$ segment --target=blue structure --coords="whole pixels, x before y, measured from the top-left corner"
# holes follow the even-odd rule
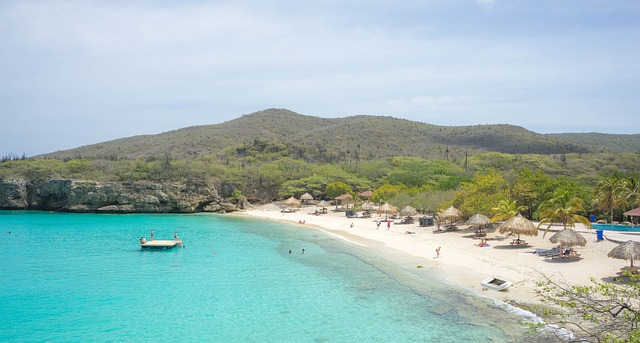
[[[605,231],[601,229],[597,229],[596,232],[597,237],[597,241],[600,241],[604,239],[603,236],[603,231]]]

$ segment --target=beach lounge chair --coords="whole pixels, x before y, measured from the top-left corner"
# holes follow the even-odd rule
[[[559,248],[557,247],[550,249],[537,249],[533,252],[540,256],[547,257],[559,256],[561,252]]]

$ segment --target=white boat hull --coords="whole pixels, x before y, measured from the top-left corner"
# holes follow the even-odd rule
[[[491,289],[498,291],[501,291],[506,289],[507,288],[512,285],[512,282],[494,277],[489,277],[484,280],[481,283],[482,286]]]

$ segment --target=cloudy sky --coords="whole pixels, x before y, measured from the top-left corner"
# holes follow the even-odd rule
[[[640,1],[534,0],[342,0],[306,1],[292,0],[246,1],[150,0],[69,1],[4,0],[0,2],[0,154],[35,155],[134,135],[159,133],[188,126],[221,123],[252,112],[275,107],[320,117],[342,117],[360,114],[385,115],[440,125],[515,124],[539,133],[572,132],[640,133],[637,122],[640,106]]]

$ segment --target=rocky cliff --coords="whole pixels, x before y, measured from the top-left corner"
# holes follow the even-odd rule
[[[233,211],[240,207],[246,206],[246,201],[238,201],[238,205],[227,202],[218,193],[216,185],[212,182],[198,181],[175,182],[171,183],[137,182],[128,183],[116,182],[102,182],[67,180],[49,180],[41,182],[33,183],[22,180],[0,180],[0,209],[44,210],[51,211],[82,212],[127,213],[182,213],[205,212],[224,212]]]

